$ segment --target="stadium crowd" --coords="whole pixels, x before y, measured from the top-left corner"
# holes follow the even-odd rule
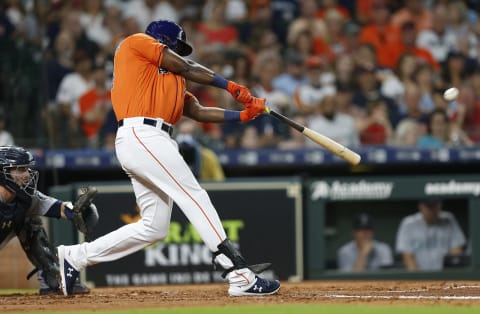
[[[445,0],[205,0],[179,1],[143,0],[7,0],[0,3],[0,33],[1,53],[0,103],[7,118],[6,127],[22,145],[35,145],[47,148],[95,148],[112,149],[117,125],[110,102],[111,78],[115,48],[122,39],[134,33],[143,32],[151,20],[166,19],[175,21],[183,27],[194,51],[190,57],[220,73],[225,77],[250,87],[254,96],[266,98],[270,107],[347,146],[368,145],[393,145],[437,148],[447,145],[474,145],[480,142],[480,5],[477,1]],[[312,144],[268,115],[264,115],[249,123],[204,124],[198,126],[195,136],[206,147],[213,149],[275,147],[281,149],[307,148]],[[227,93],[214,87],[206,87],[188,83],[188,87],[205,106],[216,105],[232,109],[241,109]],[[460,88],[460,96],[456,102],[446,102],[442,96],[444,90],[453,86]]]

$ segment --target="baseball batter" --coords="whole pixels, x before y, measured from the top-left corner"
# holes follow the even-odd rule
[[[224,78],[198,63],[183,58],[191,53],[192,49],[186,42],[186,37],[182,28],[173,22],[161,20],[150,23],[145,32],[129,36],[119,44],[114,57],[114,75],[112,93],[113,107],[119,124],[115,144],[117,158],[131,179],[137,203],[141,210],[141,218],[138,222],[126,225],[93,241],[71,246],[58,246],[62,290],[65,295],[72,294],[72,284],[81,270],[88,266],[121,258],[164,238],[168,232],[173,202],[177,204],[194,226],[214,256],[213,262],[225,270],[224,275],[229,281],[229,294],[234,296],[275,294],[281,286],[277,280],[265,280],[255,274],[266,269],[260,265],[249,266],[241,254],[227,238],[219,217],[206,192],[199,184],[180,154],[176,143],[171,137],[172,127],[183,115],[200,122],[250,121],[265,111],[265,100],[251,96],[249,89]],[[186,79],[203,84],[208,84],[225,89],[238,101],[245,105],[244,111],[234,111],[201,106],[196,98],[186,90]]]

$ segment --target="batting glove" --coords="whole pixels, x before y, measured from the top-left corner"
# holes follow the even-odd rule
[[[266,99],[260,98],[252,97],[252,101],[245,104],[246,109],[240,112],[240,121],[245,122],[253,120],[260,115],[265,112],[265,107]]]
[[[235,100],[244,104],[251,102],[253,97],[250,92],[250,90],[246,87],[242,85],[240,85],[232,81],[228,81],[227,90],[232,96]]]

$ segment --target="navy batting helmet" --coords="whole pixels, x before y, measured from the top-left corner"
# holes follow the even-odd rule
[[[35,161],[33,155],[22,147],[12,146],[0,146],[0,184],[4,185],[12,190],[16,192],[19,188],[32,196],[36,190],[38,178],[38,171],[31,169],[35,164]],[[20,170],[16,173],[12,172],[13,169]]]
[[[151,36],[160,42],[166,45],[171,49],[177,53],[182,56],[187,56],[192,53],[192,48],[186,41],[186,35],[182,27],[172,21],[162,20],[151,22],[147,27],[145,33]]]

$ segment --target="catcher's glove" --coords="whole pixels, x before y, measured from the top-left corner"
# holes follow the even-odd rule
[[[73,222],[77,229],[84,234],[87,241],[91,239],[94,229],[97,224],[99,219],[99,215],[96,206],[91,202],[97,193],[97,189],[94,187],[87,187],[85,188],[81,188],[82,192],[73,205],[72,212],[73,210]]]

